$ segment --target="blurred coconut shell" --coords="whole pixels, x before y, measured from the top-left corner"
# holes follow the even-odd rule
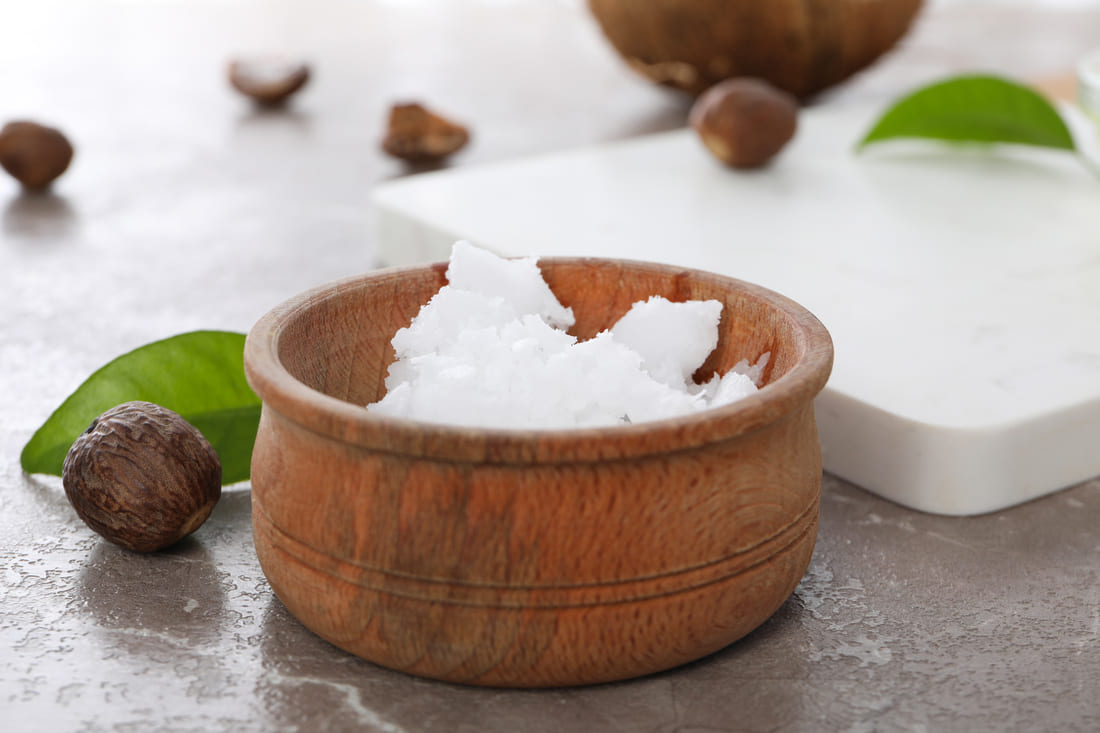
[[[917,0],[588,0],[589,9],[614,47],[632,67],[655,82],[698,95],[708,87],[727,78],[746,76],[762,78],[802,99],[842,81],[874,62],[904,35],[923,3]]]

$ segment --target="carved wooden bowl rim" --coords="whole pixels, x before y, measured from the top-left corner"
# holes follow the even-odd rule
[[[614,427],[523,430],[461,427],[403,419],[371,413],[361,406],[323,393],[295,378],[280,360],[281,349],[294,346],[282,342],[288,325],[317,305],[384,282],[435,271],[443,285],[446,263],[382,269],[317,286],[285,301],[264,315],[248,333],[244,357],[249,382],[266,406],[299,425],[321,435],[356,446],[413,457],[481,463],[526,464],[612,460],[685,450],[740,436],[771,423],[812,400],[823,389],[832,368],[833,348],[829,332],[813,314],[792,299],[756,284],[700,270],[624,259],[555,257],[538,259],[540,268],[587,267],[637,268],[702,281],[726,291],[738,291],[776,311],[791,325],[799,358],[791,369],[756,392],[733,403],[681,417]]]

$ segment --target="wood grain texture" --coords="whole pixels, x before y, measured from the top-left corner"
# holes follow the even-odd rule
[[[589,0],[588,6],[612,45],[636,71],[656,82],[697,95],[715,83],[734,77],[762,78],[799,97],[807,97],[847,79],[891,49],[907,31],[922,4],[922,0],[676,0]]]
[[[507,686],[556,686],[604,682],[667,669],[720,649],[757,627],[789,596],[806,568],[815,540],[822,463],[811,402],[828,378],[833,353],[827,332],[813,316],[782,296],[736,280],[677,268],[619,261],[566,259],[542,261],[543,274],[562,302],[575,308],[578,337],[589,337],[611,324],[637,300],[659,293],[675,300],[717,298],[725,303],[719,346],[700,372],[724,371],[739,360],[772,351],[764,389],[740,402],[685,418],[611,428],[558,431],[503,431],[429,425],[369,414],[361,406],[380,397],[392,352],[388,340],[445,281],[443,265],[383,271],[313,290],[275,309],[255,326],[246,345],[246,371],[264,406],[252,467],[254,538],[260,562],[275,591],[297,619],[332,643],[379,664],[420,675],[464,683]]]

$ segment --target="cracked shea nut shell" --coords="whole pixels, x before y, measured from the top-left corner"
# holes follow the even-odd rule
[[[221,495],[221,465],[217,453],[201,433],[175,412],[151,403],[136,401],[121,404],[103,413],[75,441],[67,454],[63,468],[63,483],[66,495],[80,517],[93,530],[116,545],[139,552],[152,552],[169,546],[195,531],[208,517]]]
[[[74,150],[70,142],[59,130],[30,121],[12,121],[0,129],[0,165],[29,191],[43,190],[66,171],[74,155]]]
[[[417,103],[393,104],[390,113],[387,133],[382,142],[382,148],[388,155],[415,163],[427,163],[439,161],[456,152],[466,145],[470,136],[467,128],[444,118]]]
[[[693,105],[690,115],[690,123],[707,149],[726,165],[737,168],[756,168],[767,164],[793,137],[797,129],[798,105],[796,98],[762,80],[750,78],[738,78],[719,83],[702,94]]]
[[[310,77],[310,70],[308,64],[274,57],[264,57],[249,59],[237,59],[230,62],[228,70],[228,77],[231,85],[238,91],[261,105],[280,105],[306,85]]]

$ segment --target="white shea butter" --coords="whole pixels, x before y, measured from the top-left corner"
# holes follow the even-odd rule
[[[562,306],[543,279],[535,258],[505,259],[461,241],[454,246],[447,271],[448,282],[392,340],[397,357],[386,378],[387,395],[366,408],[375,413],[435,423],[495,428],[558,429],[635,423],[683,415],[731,402],[756,391],[769,356],[766,352],[753,365],[744,360],[727,373],[699,386],[691,378],[717,344],[722,305],[715,300],[674,303],[658,295],[637,303],[611,328],[584,342],[565,332],[575,321],[572,309]]]

